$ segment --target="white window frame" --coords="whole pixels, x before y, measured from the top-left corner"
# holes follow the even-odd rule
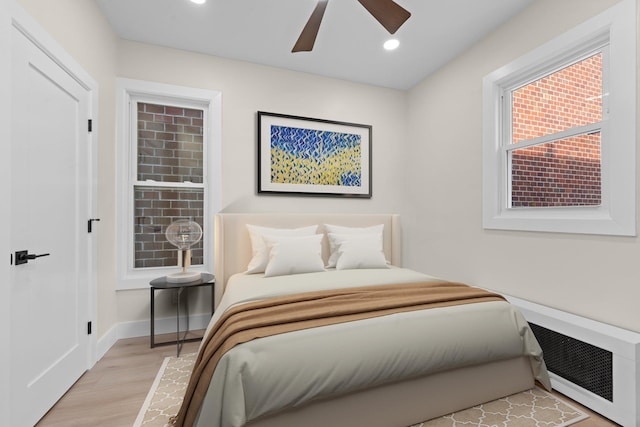
[[[636,43],[635,0],[623,0],[622,2],[535,50],[489,74],[483,79],[483,228],[492,229],[636,236]],[[513,88],[536,80],[598,51],[604,44],[609,46],[603,53],[603,73],[608,75],[608,90],[604,87],[603,118],[601,124],[601,181],[602,203],[598,206],[510,208],[510,175],[507,145],[511,144],[510,119],[505,119],[504,114],[510,114],[510,93]]]
[[[140,102],[162,104],[203,110],[203,145],[204,175],[203,184],[179,184],[191,188],[204,188],[204,230],[203,241],[204,265],[192,266],[191,270],[212,272],[214,259],[213,249],[214,229],[214,214],[220,210],[221,178],[221,92],[131,79],[119,78],[117,82],[117,158],[118,202],[117,214],[118,226],[117,246],[118,290],[148,288],[150,280],[174,271],[177,267],[134,268],[134,184],[139,184],[137,180],[136,154],[137,150],[137,112],[135,106]]]

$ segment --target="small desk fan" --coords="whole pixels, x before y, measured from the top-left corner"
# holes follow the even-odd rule
[[[181,272],[167,275],[167,282],[176,283],[184,283],[197,280],[201,277],[201,272],[192,272],[186,271],[191,264],[191,247],[201,240],[202,236],[202,229],[199,224],[191,220],[184,219],[173,222],[169,225],[165,233],[167,240],[172,244],[178,248],[178,265],[183,267]]]

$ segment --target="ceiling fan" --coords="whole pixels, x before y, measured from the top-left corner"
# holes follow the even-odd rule
[[[390,34],[394,34],[412,14],[392,0],[358,0],[369,12],[374,18],[380,22]],[[315,41],[328,1],[329,0],[319,0],[315,8],[300,35],[292,50],[293,53],[303,51],[312,51]]]

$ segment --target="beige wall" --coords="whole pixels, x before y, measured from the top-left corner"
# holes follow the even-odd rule
[[[399,172],[403,167],[406,138],[406,92],[380,88],[243,62],[132,42],[122,41],[119,47],[117,76],[222,91],[222,210],[229,212],[399,212],[404,200],[401,190],[404,182]],[[261,196],[256,195],[256,114],[258,110],[372,125],[373,195],[372,199],[350,199]],[[118,321],[144,319],[148,317],[148,290],[118,292]],[[201,301],[200,311],[206,309],[206,301]],[[116,166],[101,163],[111,170]]]
[[[223,106],[222,207],[227,212],[398,212],[404,215],[405,261],[409,267],[456,280],[462,280],[638,331],[640,327],[636,306],[640,298],[640,273],[634,267],[640,257],[637,239],[534,233],[484,231],[481,226],[481,137],[482,131],[481,82],[484,75],[617,2],[613,0],[537,0],[528,10],[408,92],[380,88],[116,39],[93,1],[63,0],[18,0],[21,5],[90,73],[100,86],[100,108],[98,120],[100,168],[99,173],[99,237],[98,334],[100,338],[116,323],[148,319],[148,290],[116,292],[115,78],[125,77],[222,91]],[[256,110],[369,124],[373,126],[373,199],[353,200],[256,196],[255,190]]]
[[[612,0],[537,0],[527,10],[415,87],[409,92],[409,149],[407,157],[416,196],[407,200],[410,204],[404,226],[409,229],[405,263],[410,267],[444,277],[495,289],[502,292],[636,331],[640,331],[640,319],[638,308],[640,301],[640,246],[637,238],[482,230],[482,77],[593,16],[618,1]]]
[[[115,38],[94,2],[67,0],[52,2],[44,0],[19,0],[20,4],[98,81],[100,93],[100,114],[97,121],[99,132],[99,229],[98,338],[102,336],[117,323],[149,319],[149,290],[129,291],[116,291],[116,202],[115,83],[117,76],[221,91],[223,101],[222,146],[222,208],[226,211],[278,212],[382,212],[399,211],[403,199],[400,190],[402,182],[397,172],[402,168],[406,126],[406,93],[399,91],[379,88],[235,61],[120,40]],[[256,196],[256,114],[259,110],[373,125],[373,199],[339,199]],[[160,301],[159,316],[171,308],[169,298]],[[206,311],[205,301],[194,311]]]

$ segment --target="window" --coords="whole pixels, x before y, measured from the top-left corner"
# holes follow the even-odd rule
[[[483,193],[483,224],[485,228],[521,230],[623,235],[635,235],[635,75],[635,21],[625,14],[634,14],[635,4],[631,1],[625,1],[536,50],[488,75],[484,78]]]
[[[192,248],[192,270],[212,271],[212,249],[213,226],[211,218],[219,210],[220,132],[220,93],[125,79],[120,79],[118,92],[120,113],[119,132],[119,222],[119,289],[147,287],[150,280],[177,268],[177,251],[165,238],[166,227],[177,219],[192,219],[203,227],[203,239]]]

